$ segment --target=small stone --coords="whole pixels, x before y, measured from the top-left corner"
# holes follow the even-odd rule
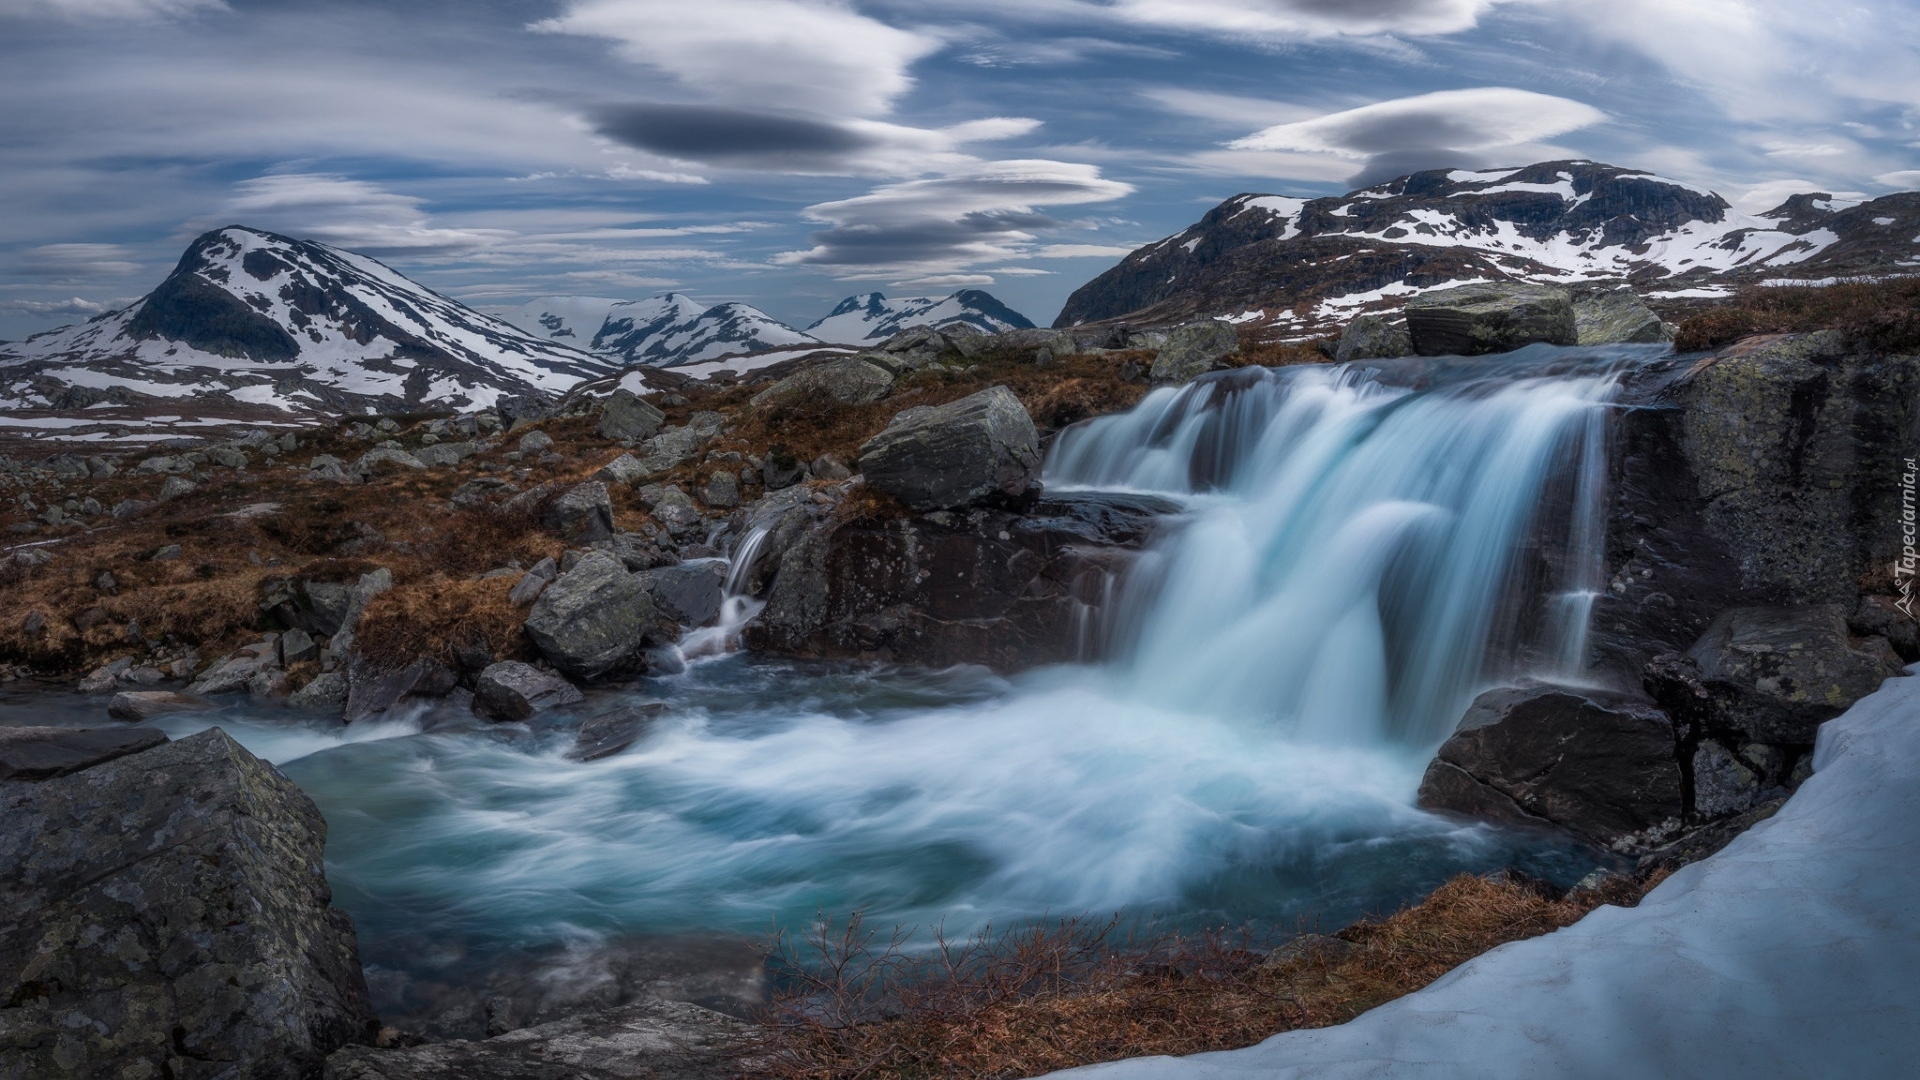
[[[304,630],[295,628],[282,635],[278,643],[283,664],[290,665],[317,659],[319,655],[319,647],[310,634]]]
[[[174,561],[183,558],[183,548],[177,544],[169,544],[156,549],[148,555],[150,561]]]
[[[737,476],[729,471],[717,470],[708,477],[707,482],[701,490],[702,501],[715,508],[728,509],[736,507],[740,504],[739,483]]]
[[[179,476],[168,477],[158,493],[158,500],[163,503],[192,493],[198,490],[198,486]]]
[[[544,589],[558,576],[559,571],[554,559],[548,557],[541,560],[525,573],[510,591],[508,598],[510,603],[516,606],[521,606],[533,603]]]

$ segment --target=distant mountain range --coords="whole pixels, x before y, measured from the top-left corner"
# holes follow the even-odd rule
[[[170,275],[153,292],[123,309],[0,346],[0,409],[68,412],[113,406],[329,415],[490,406],[512,398],[549,397],[631,365],[684,365],[768,350],[798,351],[844,333],[848,343],[887,337],[905,326],[961,320],[986,328],[1032,325],[985,292],[970,289],[947,297],[888,301],[878,294],[846,300],[810,335],[739,302],[708,306],[678,293],[638,300],[549,296],[495,317],[433,292],[367,256],[241,226],[231,226],[196,237]]]
[[[173,272],[151,293],[127,308],[0,347],[0,406],[74,411],[101,404],[191,403],[265,406],[293,413],[394,412],[425,407],[474,408],[521,396],[554,394],[616,366],[589,353],[534,336],[422,287],[373,259],[327,246],[233,225],[194,239]]]
[[[1856,205],[1819,193],[1799,195],[1760,216],[1740,214],[1716,193],[1646,173],[1588,161],[1556,161],[1516,169],[1420,172],[1342,196],[1312,199],[1246,193],[1224,201],[1183,232],[1138,249],[1072,294],[1054,324],[1059,327],[1109,321],[1159,326],[1204,316],[1224,317],[1277,337],[1325,332],[1365,310],[1398,304],[1421,291],[1468,282],[1508,280],[1566,283],[1622,279],[1653,298],[1718,295],[1739,284],[1766,279],[1819,281],[1833,278],[1920,272],[1920,193],[1900,193]]]

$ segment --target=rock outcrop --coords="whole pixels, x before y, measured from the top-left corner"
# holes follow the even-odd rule
[[[1672,341],[1673,332],[1630,287],[1620,286],[1612,288],[1581,290],[1572,294],[1576,331],[1576,344],[1584,346],[1611,344],[1651,344]]]
[[[1037,481],[1041,460],[1035,426],[1017,397],[1004,386],[996,386],[948,404],[907,409],[896,415],[886,428],[860,448],[860,470],[869,485],[920,511],[966,507],[996,497],[1005,499],[1021,496]]]
[[[525,720],[541,710],[579,703],[585,700],[579,690],[563,678],[518,661],[506,661],[490,665],[482,671],[475,684],[472,708],[475,713],[491,719],[507,721]]]
[[[162,745],[168,741],[166,734],[157,730],[140,728],[80,729],[46,727],[0,727],[0,780],[44,780],[72,773],[97,764]]]
[[[890,519],[831,520],[797,534],[781,552],[761,616],[746,628],[747,643],[756,648],[802,656],[871,658],[939,666],[975,662],[1006,671],[1097,655],[1098,643],[1090,620],[1112,577],[1122,572],[1173,504],[1145,496],[1076,495],[1044,498],[1025,515],[985,508]]]
[[[326,825],[306,794],[217,729],[42,782],[0,782],[0,1035],[0,1074],[24,1077],[87,1076],[306,1080],[318,1074],[327,1054],[370,1037],[374,1023],[350,919],[334,907],[321,867]]]
[[[1156,383],[1183,384],[1212,370],[1218,360],[1239,349],[1238,333],[1230,323],[1216,320],[1204,320],[1174,328],[1168,332],[1165,344],[1160,347],[1148,376]]]
[[[1356,360],[1397,358],[1413,354],[1413,344],[1404,319],[1395,319],[1382,315],[1362,315],[1351,321],[1343,331],[1334,351],[1335,362],[1345,363]]]
[[[1548,824],[1604,846],[1633,847],[1636,834],[1662,837],[1678,829],[1684,816],[1683,781],[1676,754],[1678,740],[1671,720],[1651,703],[1609,693],[1551,687],[1525,687],[1490,690],[1477,698],[1427,770],[1419,791],[1419,805],[1515,824]]]
[[[871,354],[838,358],[805,369],[787,377],[755,395],[750,403],[757,408],[811,415],[834,407],[866,404],[881,400],[890,392],[895,377],[894,372],[868,358]]]

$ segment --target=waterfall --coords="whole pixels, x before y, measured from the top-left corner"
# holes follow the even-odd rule
[[[1169,708],[1272,724],[1288,737],[1331,743],[1432,745],[1445,737],[1473,694],[1490,680],[1522,672],[1577,680],[1584,656],[1588,613],[1603,576],[1607,412],[1621,374],[1642,356],[1635,350],[1572,351],[1536,348],[1493,359],[1416,360],[1237,371],[1154,392],[1128,414],[1092,420],[1061,434],[1044,473],[1048,487],[1145,490],[1185,501],[1190,520],[1130,576],[1117,599],[1114,673],[1136,695]]]
[[[769,532],[765,528],[753,527],[744,534],[732,554],[724,584],[720,612],[714,624],[689,630],[675,647],[680,662],[707,657],[723,656],[741,648],[740,631],[764,608],[765,602],[750,595],[751,576]]]

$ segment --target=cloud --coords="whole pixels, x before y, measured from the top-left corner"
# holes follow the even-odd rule
[[[1041,125],[1036,119],[1009,117],[982,118],[939,129],[918,128],[870,120],[833,118],[768,109],[670,103],[642,102],[599,106],[589,113],[595,132],[619,144],[670,159],[722,168],[822,175],[911,175],[957,167],[975,160],[958,151],[964,143],[1002,140],[1030,133]]]
[[[1446,167],[1472,167],[1487,163],[1483,151],[1525,144],[1596,124],[1608,118],[1602,111],[1570,99],[1511,88],[1491,87],[1438,92],[1385,101],[1305,120],[1273,126],[1228,144],[1231,150],[1320,154],[1368,160],[1353,182],[1362,185],[1423,169]]]
[[[1265,99],[1189,90],[1175,87],[1156,87],[1140,90],[1140,95],[1166,111],[1243,128],[1248,125],[1276,125],[1305,120],[1317,115],[1317,111],[1309,107]]]
[[[68,299],[48,301],[24,300],[0,300],[0,310],[20,315],[35,316],[55,316],[70,315],[93,316],[125,306],[138,298],[122,298],[102,302],[90,301],[80,297],[73,297]]]
[[[1920,189],[1920,169],[1914,170],[1905,170],[1883,173],[1874,177],[1875,182],[1886,187],[1897,190],[1909,190]]]
[[[809,206],[803,215],[833,227],[813,235],[814,248],[783,253],[776,260],[782,264],[826,266],[843,270],[887,268],[896,271],[951,272],[974,263],[1018,258],[1037,240],[1036,231],[1058,226],[1039,208],[1109,201],[1133,193],[1132,185],[1100,177],[1095,166],[1044,160],[1014,160],[980,163],[964,174],[885,185],[863,196]]]
[[[1503,0],[1117,0],[1111,6],[1116,16],[1127,21],[1178,30],[1288,38],[1383,35],[1423,36],[1451,34],[1474,28],[1481,15]]]
[[[0,0],[0,17],[47,18],[75,21],[114,20],[149,21],[190,15],[205,11],[229,11],[225,0]]]
[[[97,243],[59,243],[34,247],[27,250],[19,262],[19,269],[28,276],[55,282],[80,281],[103,276],[137,273],[142,269],[140,264],[131,260],[129,251],[121,245]]]
[[[405,252],[428,254],[471,253],[512,235],[503,231],[440,228],[433,225],[420,207],[421,199],[384,190],[371,183],[332,174],[282,173],[241,181],[223,207],[222,216],[236,222],[374,254]]]
[[[1131,254],[1136,247],[1089,244],[1054,244],[1043,246],[1029,253],[1029,257],[1048,258],[1121,257]]]
[[[572,0],[561,15],[533,23],[536,32],[591,36],[616,42],[618,55],[666,73],[690,89],[718,103],[764,107],[768,103],[829,114],[867,116],[882,114],[912,85],[909,66],[942,46],[938,39],[888,25],[832,0]]]
[[[996,283],[996,278],[989,274],[939,274],[895,280],[888,283],[890,287],[958,288],[962,287],[990,285]]]

